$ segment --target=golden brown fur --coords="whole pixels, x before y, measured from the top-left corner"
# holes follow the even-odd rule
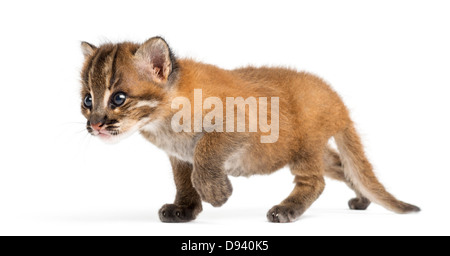
[[[167,222],[181,222],[194,220],[202,208],[201,200],[218,207],[225,203],[232,192],[232,187],[227,175],[249,176],[256,174],[269,174],[288,165],[295,176],[295,187],[289,197],[269,211],[267,217],[271,222],[291,222],[298,218],[321,194],[325,186],[324,175],[344,182],[355,191],[357,198],[350,200],[349,204],[351,209],[366,209],[372,200],[396,212],[403,213],[420,210],[419,208],[399,201],[389,194],[377,180],[365,155],[359,138],[354,128],[347,109],[338,95],[321,79],[308,73],[282,68],[244,68],[233,70],[224,70],[217,67],[185,59],[176,60],[164,40],[160,38],[153,38],[142,45],[127,43],[103,46],[98,48],[83,42],[86,61],[82,72],[83,84],[82,96],[90,93],[97,102],[108,100],[108,95],[118,91],[126,93],[127,101],[123,106],[112,109],[105,106],[81,107],[88,121],[88,131],[92,122],[117,120],[118,135],[138,130],[150,141],[168,153],[173,167],[177,193],[174,204],[165,205],[160,211],[161,220]],[[227,97],[256,97],[279,97],[279,139],[274,143],[260,143],[260,137],[267,134],[259,130],[255,133],[247,132],[185,132],[177,133],[171,130],[170,120],[177,111],[171,108],[171,102],[178,97],[184,97],[194,102],[194,89],[202,89],[202,98],[219,97],[224,103]],[[340,155],[326,145],[333,135],[336,140]],[[108,85],[112,84],[110,76],[118,80],[113,89],[108,89]],[[203,110],[203,116],[210,110]],[[196,113],[192,110],[192,119]]]

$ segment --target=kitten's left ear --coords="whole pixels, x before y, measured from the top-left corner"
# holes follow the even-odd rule
[[[142,74],[153,81],[159,84],[165,84],[168,80],[168,79],[174,68],[175,63],[175,59],[167,43],[163,38],[159,37],[155,37],[148,40],[143,44],[140,47],[135,54],[135,64],[141,74]]]
[[[97,48],[97,47],[89,43],[83,41],[82,43],[81,41],[81,47],[84,57],[87,58],[92,56]]]

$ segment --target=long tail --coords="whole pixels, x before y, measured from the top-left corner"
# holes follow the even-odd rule
[[[371,165],[366,157],[359,137],[352,123],[344,130],[334,136],[337,145],[341,155],[341,160],[344,167],[344,173],[346,177],[360,192],[364,196],[373,202],[379,204],[392,211],[403,214],[413,212],[419,212],[421,208],[398,200],[393,196],[387,192],[383,185],[379,182],[374,173]]]

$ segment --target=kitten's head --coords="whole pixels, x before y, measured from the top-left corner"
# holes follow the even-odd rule
[[[178,76],[178,70],[176,61],[166,42],[161,37],[155,37],[140,45],[131,43],[107,44],[97,47],[85,42],[81,44],[83,53],[85,57],[85,62],[81,74],[82,85],[81,96],[82,101],[81,106],[82,112],[87,120],[87,129],[89,133],[102,139],[107,142],[115,142],[140,129],[147,124],[155,120],[158,114],[158,106],[164,103],[165,96],[176,81]]]

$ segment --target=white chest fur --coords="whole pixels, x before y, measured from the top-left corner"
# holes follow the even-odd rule
[[[160,121],[152,121],[141,129],[141,132],[143,136],[159,148],[165,151],[169,155],[190,163],[193,163],[195,147],[197,142],[201,137],[201,135],[195,135],[182,132],[181,133],[177,133],[172,130],[169,123],[165,123]],[[242,146],[241,148],[235,150],[226,160],[223,164],[223,170],[229,175],[236,176],[247,176],[252,173],[248,171],[252,168],[246,160],[246,147]]]
[[[159,148],[163,150],[168,154],[181,160],[188,162],[193,163],[194,154],[195,146],[200,136],[184,133],[183,132],[179,133],[174,132],[171,128],[170,123],[168,123],[156,120],[151,122],[143,127],[141,130],[141,134],[147,139]]]

